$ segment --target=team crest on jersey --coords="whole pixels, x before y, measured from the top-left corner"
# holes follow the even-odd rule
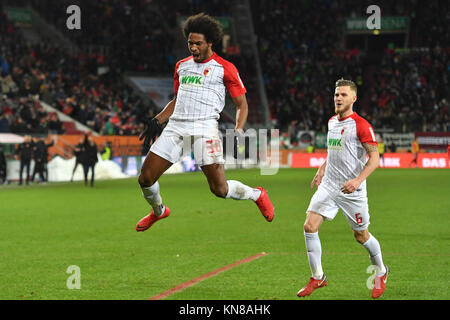
[[[342,127],[341,134],[342,135],[343,135],[345,131],[346,127],[344,127],[343,129]]]
[[[210,73],[211,69],[212,68],[208,67],[204,69],[203,74],[205,76],[206,76]]]

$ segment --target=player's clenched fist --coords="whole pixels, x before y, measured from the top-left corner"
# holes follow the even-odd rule
[[[352,193],[357,190],[361,183],[358,179],[353,179],[346,182],[342,185],[341,190],[343,193],[348,194]]]

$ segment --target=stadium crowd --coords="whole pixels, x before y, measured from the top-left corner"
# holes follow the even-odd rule
[[[341,77],[354,80],[359,86],[359,106],[356,110],[373,122],[374,128],[393,127],[398,132],[420,130],[437,131],[450,130],[449,107],[449,63],[448,32],[441,36],[450,18],[450,14],[440,14],[434,17],[438,11],[448,7],[448,3],[438,1],[429,6],[416,1],[379,1],[384,14],[407,15],[412,19],[410,47],[429,48],[422,50],[386,50],[380,59],[381,63],[370,80],[365,77],[368,53],[360,49],[344,49],[343,32],[335,26],[344,23],[345,17],[366,14],[355,10],[358,0],[333,1],[321,0],[302,3],[302,10],[292,10],[296,0],[262,0],[251,2],[263,73],[273,126],[285,130],[292,125],[297,130],[325,130],[329,118],[335,80]],[[0,131],[24,132],[65,132],[63,127],[55,114],[47,114],[36,100],[36,96],[95,131],[107,135],[135,135],[142,131],[142,120],[155,114],[158,108],[143,102],[132,88],[125,83],[122,76],[125,71],[140,71],[155,74],[171,75],[175,64],[173,33],[178,31],[177,17],[203,11],[216,16],[230,15],[232,2],[168,0],[164,2],[148,0],[124,1],[51,0],[44,2],[35,0],[21,2],[31,4],[47,21],[64,30],[67,16],[61,14],[70,3],[83,7],[83,29],[64,34],[81,48],[80,54],[73,55],[48,41],[28,47],[14,25],[9,22],[4,12],[0,21],[1,88],[3,97],[0,101]],[[253,70],[243,57],[235,56],[232,60],[238,67],[244,80]],[[249,103],[254,104],[258,101],[249,99]]]
[[[303,2],[301,10],[292,10],[295,0],[263,0],[252,2],[259,41],[262,67],[272,118],[275,125],[282,128],[293,127],[297,130],[325,130],[330,115],[335,81],[341,77],[355,81],[359,87],[358,95],[359,99],[356,110],[372,122],[375,128],[394,128],[396,132],[421,131],[450,131],[449,49],[448,32],[443,32],[450,19],[450,14],[440,14],[439,10],[449,7],[448,3],[440,1],[428,6],[422,3],[403,1],[381,1],[376,3],[383,8],[383,14],[406,15],[419,24],[411,23],[412,46],[424,47],[424,50],[401,50],[387,49],[380,54],[381,66],[377,68],[372,79],[365,79],[368,52],[354,48],[347,49],[343,48],[342,30],[335,26],[344,24],[345,17],[364,16],[365,12],[357,12],[354,8],[365,8],[360,1],[328,1],[324,0]],[[432,21],[435,16],[439,16],[436,22]]]
[[[101,48],[108,53],[109,62],[123,71],[133,71],[146,72],[154,74],[171,74],[175,65],[174,44],[174,33],[179,31],[177,23],[177,18],[202,11],[206,11],[216,16],[229,15],[231,2],[227,1],[211,0],[207,1],[203,0],[178,0],[160,1],[144,0],[128,1],[124,0],[112,1],[104,0],[100,1],[78,0],[49,0],[44,2],[37,0],[32,0],[31,5],[48,21],[64,32],[64,35],[74,42],[83,50],[88,52],[93,48],[97,49]],[[75,4],[84,9],[83,13],[88,13],[83,21],[83,28],[74,32],[64,27],[67,17],[61,14],[68,6]]]
[[[80,54],[73,56],[63,49],[56,47],[47,42],[31,45],[27,45],[15,26],[10,23],[3,11],[0,23],[0,37],[2,45],[0,49],[2,96],[0,103],[0,129],[17,133],[45,133],[50,130],[61,134],[64,130],[58,118],[54,113],[48,114],[43,110],[36,98],[41,99],[78,121],[96,131],[104,134],[135,135],[143,129],[139,119],[152,115],[155,110],[143,104],[131,87],[125,84],[120,73],[113,68],[107,74],[102,76],[97,74],[98,68],[107,65],[106,57],[101,54]]]
[[[0,132],[10,132],[22,134],[45,134],[49,132],[59,133],[63,133],[62,124],[55,115],[44,110],[36,96],[39,92],[39,81],[42,75],[38,65],[33,65],[31,61],[33,60],[32,51],[28,51],[21,41],[19,36],[15,28],[6,18],[3,12],[0,21],[0,83],[1,87],[0,104]]]
[[[33,134],[42,135],[50,133],[54,133],[59,134],[64,132],[63,126],[56,113],[45,111],[38,99],[30,98],[11,98],[5,97],[0,98],[0,133],[5,133],[10,132],[18,134]]]
[[[379,69],[375,73],[376,85],[370,88],[370,108],[372,112],[373,124],[376,128],[394,128],[396,132],[433,131],[450,131],[450,101],[449,80],[450,66],[449,62],[450,48],[444,49],[437,47],[432,49],[414,50],[404,53],[399,53],[392,50],[386,50]]]
[[[169,22],[173,29],[178,15],[189,14],[198,8],[213,10],[219,14],[227,7],[221,6],[218,1],[191,2],[189,6],[181,5],[181,1],[172,1],[165,5],[144,1],[129,2],[120,0],[113,3],[106,1],[93,2],[80,0],[74,2],[82,7],[86,17],[83,23],[86,23],[80,32],[67,32],[67,36],[83,49],[79,52],[93,52],[73,55],[62,48],[52,45],[50,39],[36,45],[27,45],[15,26],[8,19],[3,11],[0,25],[0,35],[3,45],[0,52],[2,67],[2,93],[11,100],[31,95],[36,96],[93,130],[105,135],[137,135],[143,130],[143,119],[154,116],[157,111],[156,106],[144,103],[129,85],[124,82],[123,73],[127,71],[138,71],[160,74],[172,74],[176,60],[171,51],[173,40],[168,29]],[[49,21],[57,26],[64,25],[60,30],[65,30],[66,16],[60,14],[74,1],[21,1],[30,4]],[[19,133],[24,119],[20,119],[19,103],[7,104],[0,102],[0,116],[3,122],[3,130]],[[40,129],[38,133],[44,133],[50,128]],[[25,121],[30,129],[34,123]],[[42,125],[46,127],[47,122],[42,119]],[[58,133],[65,131],[62,126]],[[174,9],[184,7],[184,11]],[[103,67],[104,73],[98,74]],[[51,120],[56,116],[52,113]]]
[[[255,11],[255,22],[258,35],[262,67],[272,120],[277,127],[284,127],[293,121],[298,129],[309,129],[313,128],[322,130],[329,117],[329,112],[328,108],[334,83],[329,79],[337,79],[342,76],[355,79],[362,74],[362,52],[356,50],[347,52],[337,47],[338,30],[332,25],[342,22],[342,18],[338,16],[336,21],[329,19],[321,19],[321,15],[325,15],[329,4],[324,1],[305,2],[301,10],[292,10],[293,1],[282,0],[278,1],[253,1],[253,7]]]

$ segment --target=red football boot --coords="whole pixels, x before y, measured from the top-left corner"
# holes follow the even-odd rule
[[[374,280],[374,285],[372,291],[372,298],[378,298],[382,295],[386,288],[386,284],[388,276],[390,271],[388,266],[385,266],[386,270],[386,273],[382,276],[376,276]]]
[[[328,281],[325,275],[323,275],[321,279],[317,280],[312,277],[310,279],[306,286],[300,290],[297,294],[298,297],[304,297],[310,295],[315,289],[323,287],[327,285],[328,283]]]
[[[136,231],[140,232],[144,231],[148,229],[157,221],[165,218],[169,216],[170,214],[170,209],[166,206],[165,205],[165,210],[163,214],[160,216],[155,216],[153,213],[153,209],[150,214],[144,217],[137,223],[136,227]]]
[[[256,187],[256,189],[260,189],[261,193],[260,197],[256,200],[256,204],[261,212],[262,214],[268,222],[272,221],[274,217],[274,207],[265,189],[261,187]]]

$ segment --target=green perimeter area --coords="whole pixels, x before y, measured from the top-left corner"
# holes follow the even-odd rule
[[[247,300],[260,299],[295,300],[297,291],[306,284],[310,276],[302,229],[306,209],[313,194],[310,185],[316,169],[280,169],[276,175],[264,176],[257,170],[232,170],[227,172],[227,178],[241,181],[251,186],[265,186],[276,208],[276,216],[272,223],[266,222],[253,202],[216,198],[210,191],[202,172],[163,176],[160,180],[163,202],[171,208],[171,215],[145,232],[135,232],[136,222],[149,212],[149,206],[142,196],[136,178],[120,180],[98,181],[93,189],[80,183],[54,183],[24,187],[12,186],[0,187],[0,299],[147,299],[200,276],[261,252],[267,255],[214,276],[166,298],[188,300]],[[450,170],[428,169],[377,169],[368,180],[368,192],[371,223],[369,230],[380,242],[385,263],[391,267],[386,293],[379,299],[426,299],[449,300],[449,262]],[[370,292],[365,283],[374,274],[365,272],[370,264],[366,250],[353,239],[352,231],[341,213],[332,221],[326,221],[319,231],[323,251],[322,264],[329,281],[328,285],[304,300],[339,299],[370,299]],[[79,266],[81,274],[81,289],[69,290],[66,285],[69,275],[66,271],[70,265]]]

